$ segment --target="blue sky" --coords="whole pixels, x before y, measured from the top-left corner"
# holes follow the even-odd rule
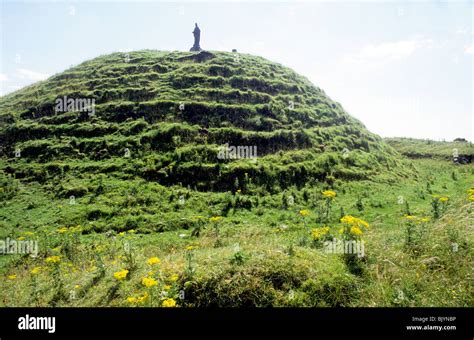
[[[187,51],[192,46],[194,21],[201,26],[201,45],[204,49],[231,51],[234,47],[240,52],[259,55],[288,66],[309,79],[342,105],[353,116],[361,120],[371,131],[383,136],[400,136],[446,140],[462,137],[474,141],[473,90],[474,29],[473,24],[474,9],[471,1],[395,1],[279,2],[275,1],[257,2],[242,1],[224,2],[187,2],[61,1],[0,1],[1,17],[0,94],[6,94],[94,57],[112,52],[148,49]]]

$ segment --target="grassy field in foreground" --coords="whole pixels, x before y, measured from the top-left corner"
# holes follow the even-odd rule
[[[0,306],[325,306],[473,306],[473,225],[472,221],[474,205],[468,194],[474,183],[474,165],[455,166],[450,162],[425,160],[415,160],[416,176],[389,184],[374,177],[371,181],[335,181],[332,186],[320,183],[265,196],[248,196],[241,192],[229,193],[196,192],[139,180],[128,182],[129,188],[117,188],[118,183],[103,179],[104,194],[89,193],[72,204],[69,199],[50,198],[40,185],[15,183],[15,194],[3,200],[1,211],[3,223],[0,233],[0,239],[35,240],[39,242],[39,255],[5,255],[0,257]],[[72,220],[89,200],[106,202],[110,209],[132,209],[158,203],[161,210],[175,215],[176,227],[159,232],[133,229],[132,221],[129,229],[122,231],[110,228],[104,233],[83,225],[61,225],[61,219]],[[323,242],[334,238],[364,241],[364,257],[326,253]],[[341,220],[342,216],[352,216],[362,219],[346,223],[346,230]],[[123,195],[111,198],[106,189],[112,187]],[[321,193],[330,189],[337,194],[325,194]],[[28,221],[33,221],[33,227],[27,229]],[[155,198],[150,203],[145,197]]]

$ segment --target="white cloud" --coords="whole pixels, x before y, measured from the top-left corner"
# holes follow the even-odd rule
[[[460,35],[464,35],[468,34],[468,30],[463,28],[460,28],[456,30],[455,33],[456,34]]]
[[[369,45],[363,48],[359,55],[360,58],[369,59],[379,58],[390,59],[399,59],[404,58],[412,54],[416,49],[416,41],[412,40],[410,41],[403,41],[392,43],[384,43],[377,45]]]
[[[470,35],[474,35],[474,30],[470,30],[466,28],[460,28],[455,31],[456,36],[457,35],[461,35],[463,36]]]
[[[17,74],[20,78],[25,79],[36,81],[43,80],[49,77],[51,75],[21,68],[23,69],[17,69]]]
[[[7,81],[8,79],[7,75],[2,73],[0,73],[0,82]]]
[[[466,46],[465,49],[465,53],[468,54],[474,54],[474,45],[469,45],[471,46]]]
[[[433,46],[433,41],[430,39],[415,38],[410,40],[404,40],[396,42],[386,42],[378,44],[370,44],[365,46],[358,52],[344,57],[342,61],[345,63],[354,64],[380,64],[384,65],[391,62],[404,59],[412,55],[417,50],[423,48],[428,48]]]

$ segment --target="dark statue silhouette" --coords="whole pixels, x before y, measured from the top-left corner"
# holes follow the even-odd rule
[[[193,32],[192,32],[194,36],[194,44],[190,50],[191,51],[201,51],[200,42],[200,30],[197,23],[195,23],[195,27]]]

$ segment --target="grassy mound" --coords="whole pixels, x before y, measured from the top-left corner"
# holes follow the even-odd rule
[[[336,178],[356,179],[365,178],[374,173],[401,166],[394,151],[343,110],[342,106],[328,98],[323,91],[289,69],[261,58],[248,55],[219,52],[204,52],[205,59],[198,54],[175,52],[139,51],[128,54],[116,53],[91,60],[29,87],[0,98],[0,136],[3,152],[1,169],[15,177],[44,183],[58,177],[63,181],[99,172],[126,179],[139,177],[166,185],[178,184],[202,191],[226,191],[254,185],[275,191],[297,184]],[[256,147],[258,162],[239,159],[219,159],[218,148],[225,144],[232,146]],[[94,100],[94,113],[84,107],[66,106],[67,100]],[[57,99],[65,99],[64,107],[58,106]],[[240,187],[233,186],[237,177]]]

